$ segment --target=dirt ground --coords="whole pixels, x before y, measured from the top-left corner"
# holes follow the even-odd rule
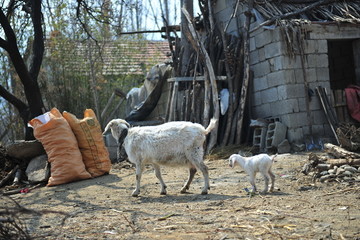
[[[353,184],[334,182],[328,183],[312,182],[311,177],[300,173],[309,153],[278,155],[272,171],[276,174],[275,192],[264,195],[257,194],[254,196],[248,195],[244,189],[250,187],[247,176],[240,168],[232,169],[228,167],[227,159],[212,155],[206,158],[205,162],[209,168],[211,188],[208,195],[200,195],[203,184],[203,176],[197,173],[188,193],[181,195],[180,190],[187,177],[187,169],[162,168],[164,180],[168,186],[167,196],[159,195],[160,187],[151,167],[146,168],[143,175],[140,197],[131,197],[135,184],[135,170],[125,163],[114,165],[109,175],[96,178],[53,187],[44,187],[35,189],[25,194],[11,195],[21,206],[39,211],[57,211],[68,214],[65,218],[61,213],[53,213],[37,216],[33,214],[25,215],[24,220],[31,236],[43,239],[193,239],[360,239],[360,179]],[[259,174],[257,178],[257,187],[263,189],[263,180]]]

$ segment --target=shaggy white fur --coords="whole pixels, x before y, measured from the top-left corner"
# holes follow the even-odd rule
[[[243,157],[238,154],[232,154],[229,159],[229,166],[233,168],[234,166],[239,165],[242,167],[249,176],[249,179],[253,189],[252,192],[256,192],[256,188],[255,181],[256,173],[259,172],[263,175],[265,182],[265,186],[263,192],[264,193],[268,192],[269,179],[271,179],[271,184],[270,191],[273,191],[274,187],[275,180],[275,176],[272,172],[271,169],[274,159],[277,155],[271,157],[266,154],[261,154],[250,157]]]
[[[185,166],[189,167],[189,176],[187,181],[180,192],[184,194],[189,187],[198,168],[203,174],[205,183],[203,188],[201,194],[207,194],[209,187],[208,167],[203,163],[204,151],[203,147],[206,136],[214,128],[217,120],[212,118],[209,125],[206,129],[201,125],[196,123],[182,121],[170,122],[155,126],[135,127],[130,128],[130,126],[125,120],[119,119],[114,119],[108,123],[104,132],[110,129],[114,138],[122,140],[125,135],[124,143],[124,147],[130,161],[136,165],[136,187],[131,196],[138,196],[140,192],[140,181],[145,164],[152,164],[154,168],[156,177],[159,179],[161,186],[161,194],[166,195],[166,186],[162,178],[160,170],[161,165],[174,167]]]

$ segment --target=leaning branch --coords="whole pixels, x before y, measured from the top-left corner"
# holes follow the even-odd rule
[[[202,55],[204,59],[209,76],[210,79],[213,98],[214,115],[213,113],[213,115],[215,119],[219,120],[220,112],[218,100],[218,93],[215,74],[214,71],[210,58],[206,50],[204,45],[199,39],[196,31],[191,21],[190,15],[189,14],[185,8],[182,8],[182,11],[188,22],[189,29],[191,34],[194,41],[191,41],[192,43],[196,41],[197,46],[194,46],[195,49],[199,48]],[[210,140],[208,145],[207,152],[209,152],[215,145],[217,140],[218,124],[218,120],[217,122],[214,130],[210,136]]]

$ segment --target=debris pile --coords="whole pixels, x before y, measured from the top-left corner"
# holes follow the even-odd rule
[[[330,182],[334,181],[339,182],[347,182],[351,183],[360,182],[360,154],[353,152],[347,150],[338,146],[328,143],[324,145],[324,146],[328,156],[320,157],[314,153],[309,154],[309,162],[304,165],[302,171],[307,176],[311,171],[313,174],[313,180],[316,181],[317,180],[321,182]]]

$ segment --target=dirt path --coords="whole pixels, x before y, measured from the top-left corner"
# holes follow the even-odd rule
[[[168,195],[164,196],[159,195],[160,187],[151,167],[147,168],[143,175],[141,192],[139,198],[130,197],[135,184],[134,169],[114,165],[109,175],[93,179],[52,187],[45,187],[34,190],[26,194],[13,195],[13,198],[23,206],[31,209],[60,211],[69,214],[62,226],[61,221],[63,216],[59,214],[47,214],[40,217],[30,215],[25,219],[32,236],[38,236],[42,239],[209,239],[360,239],[360,188],[359,181],[351,185],[337,182],[312,184],[311,178],[300,173],[301,169],[307,158],[307,153],[279,155],[273,169],[276,176],[276,190],[273,194],[249,196],[243,189],[250,186],[247,177],[240,168],[234,169],[228,168],[227,159],[209,159],[205,161],[209,168],[211,188],[208,195],[200,195],[203,179],[198,172],[188,194],[179,194],[180,190],[187,176],[187,170],[181,169],[163,168],[164,181],[168,184]],[[263,181],[258,175],[257,184],[260,190],[263,186]]]

